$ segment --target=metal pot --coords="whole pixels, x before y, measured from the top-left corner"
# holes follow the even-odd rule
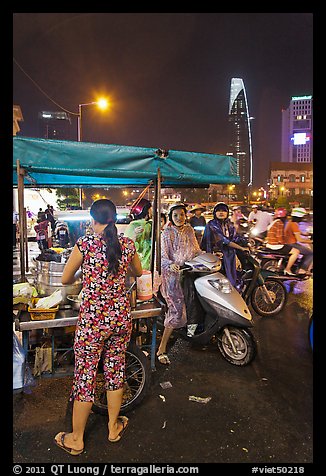
[[[74,283],[67,285],[62,285],[61,280],[65,263],[39,261],[35,261],[36,265],[35,269],[32,274],[34,275],[34,284],[38,292],[42,296],[47,296],[52,294],[55,290],[60,289],[63,297],[62,301],[60,305],[70,304],[67,299],[67,295],[78,295],[82,287],[82,283],[81,279],[77,279]]]
[[[63,272],[66,263],[56,262],[52,261],[46,262],[48,261],[43,261],[33,260],[36,264],[36,272],[39,273],[60,273],[61,276]]]
[[[67,300],[69,304],[71,304],[72,309],[77,310],[79,311],[80,307],[81,301],[82,300],[78,299],[78,295],[74,294],[72,295],[67,295]]]

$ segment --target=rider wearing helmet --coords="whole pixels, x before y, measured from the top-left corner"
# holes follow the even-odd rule
[[[241,238],[236,233],[234,225],[229,218],[229,208],[227,204],[223,202],[218,202],[213,209],[213,216],[214,218],[207,223],[202,240],[201,247],[205,251],[210,253],[219,252],[223,252],[223,266],[227,277],[233,286],[235,286],[237,281],[236,262],[236,249],[243,250],[248,250],[248,248],[240,245]]]
[[[144,270],[150,270],[151,261],[152,225],[152,205],[150,201],[142,197],[131,209],[130,213],[133,219],[127,227],[124,233],[127,237],[131,238],[134,242]]]
[[[299,255],[298,250],[288,244],[285,243],[284,227],[287,216],[287,210],[282,207],[276,209],[274,215],[274,219],[269,227],[268,226],[266,241],[266,247],[276,251],[281,254],[289,255],[289,259],[286,266],[284,270],[284,274],[292,276],[296,275],[291,271],[291,269]]]
[[[313,259],[313,251],[307,246],[302,243],[312,244],[312,240],[302,236],[298,223],[303,219],[307,212],[304,208],[299,207],[297,208],[293,208],[291,212],[291,220],[286,224],[284,233],[285,237],[285,242],[289,244],[298,250],[303,257],[300,267],[297,273],[299,275],[309,275],[312,267]]]
[[[164,322],[164,332],[157,352],[157,356],[161,364],[170,364],[166,351],[168,340],[174,329],[184,327],[187,323],[187,316],[185,299],[180,277],[180,267],[187,261],[192,259],[196,256],[201,253],[198,243],[196,239],[194,230],[190,224],[186,223],[187,215],[187,208],[185,204],[181,202],[176,202],[170,206],[168,213],[169,222],[166,228],[162,231],[161,256],[162,279],[161,292],[167,304],[167,310]]]
[[[233,206],[232,209],[232,214],[230,217],[231,222],[234,224],[236,231],[237,232],[238,232],[240,225],[242,219],[244,219],[244,216],[241,211],[241,207],[239,206]]]
[[[150,201],[144,198],[140,199],[135,205],[133,205],[130,211],[130,213],[133,219],[139,219],[146,218],[147,216],[151,217],[150,209],[152,208],[152,205]]]
[[[180,225],[180,224],[178,225],[173,221],[173,211],[179,209],[185,210],[184,211],[184,212],[187,217],[187,206],[182,202],[176,202],[172,204],[171,204],[168,210],[168,216],[170,223],[171,225],[171,223],[176,226],[181,226]],[[174,214],[174,218],[178,217],[176,216],[178,215]],[[182,226],[186,223],[186,219],[185,222],[181,225]]]
[[[268,226],[272,223],[273,219],[272,215],[268,211],[260,209],[262,206],[252,205],[252,210],[249,214],[248,219],[248,223],[254,224],[255,235],[259,238],[263,239],[266,237],[267,233]]]

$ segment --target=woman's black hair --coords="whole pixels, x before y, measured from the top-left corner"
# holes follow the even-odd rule
[[[167,222],[167,217],[165,213],[163,212],[161,212],[160,215],[160,217],[164,219],[164,224],[168,223]]]
[[[108,269],[110,273],[117,274],[122,254],[120,243],[118,237],[117,229],[115,224],[117,216],[115,204],[111,200],[105,199],[100,199],[93,202],[90,210],[90,214],[94,220],[101,224],[107,224],[103,232],[103,237],[107,245],[106,250],[106,255],[108,262]]]
[[[301,217],[291,216],[291,221],[294,222],[298,222],[302,221],[302,218]]]

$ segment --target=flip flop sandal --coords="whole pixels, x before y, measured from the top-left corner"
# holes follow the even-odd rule
[[[84,452],[84,448],[80,450],[76,450],[72,448],[67,447],[64,443],[64,440],[67,433],[63,432],[61,435],[60,439],[61,441],[61,445],[55,438],[54,441],[57,446],[73,456],[77,456],[83,453]]]
[[[171,363],[169,358],[167,354],[166,353],[162,353],[162,354],[157,355],[157,357],[160,363],[164,365],[169,365]]]
[[[116,443],[120,441],[124,433],[127,428],[129,420],[127,417],[123,416],[119,416],[118,419],[122,424],[123,428],[122,429],[119,433],[116,438],[112,439],[113,438],[108,437],[108,441],[112,443]]]

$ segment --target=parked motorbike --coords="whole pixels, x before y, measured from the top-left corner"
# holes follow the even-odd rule
[[[68,227],[66,223],[62,222],[57,222],[55,227],[54,234],[58,242],[60,247],[65,247],[68,245],[69,241],[69,236]]]
[[[219,271],[221,267],[221,261],[219,257],[209,253],[205,253],[198,256],[181,267],[180,272],[188,274],[193,283],[193,295],[190,286],[184,289],[188,316],[188,309],[195,311],[197,322],[193,322],[186,327],[173,331],[176,335],[195,344],[206,345],[214,338],[218,348],[225,360],[234,365],[241,366],[247,365],[254,359],[257,349],[255,340],[249,328],[253,326],[252,316],[244,300],[238,292],[230,283],[228,279]]]
[[[287,299],[287,290],[283,283],[287,277],[270,270],[262,268],[258,260],[250,253],[237,250],[237,255],[241,264],[241,269],[237,272],[240,276],[238,289],[247,304],[251,304],[253,308],[259,315],[269,317],[274,316],[280,312],[285,306]]]

